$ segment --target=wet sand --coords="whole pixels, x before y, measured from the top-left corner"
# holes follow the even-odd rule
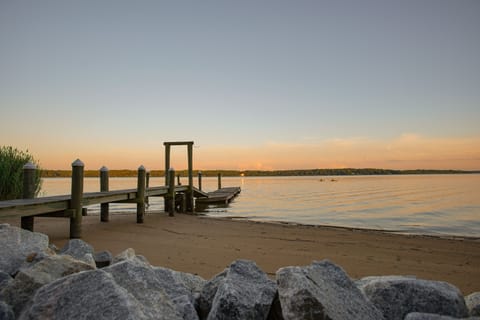
[[[164,266],[177,270],[197,274],[207,279],[220,272],[235,259],[252,259],[265,271],[272,277],[280,267],[292,265],[308,265],[314,260],[328,259],[342,266],[352,278],[374,275],[414,275],[419,278],[446,281],[456,285],[465,295],[480,290],[480,239],[451,239],[423,236],[400,235],[378,231],[328,227],[293,225],[221,219],[181,214],[171,217],[163,213],[147,213],[144,224],[137,224],[135,215],[112,215],[109,223],[101,223],[98,216],[86,216],[83,221],[83,239],[94,246],[96,251],[109,250],[115,255],[127,248],[134,248],[137,254],[144,255],[153,265]],[[51,242],[61,248],[68,239],[69,228],[68,219],[48,218],[35,218],[35,231],[48,234]],[[4,222],[19,225],[19,219]]]

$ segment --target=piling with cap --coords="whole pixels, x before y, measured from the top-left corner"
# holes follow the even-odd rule
[[[71,196],[70,207],[72,214],[70,218],[70,238],[81,238],[82,211],[83,189],[84,167],[84,163],[79,159],[78,159],[72,163]]]
[[[201,192],[202,190],[202,173],[200,170],[198,173],[198,187]]]
[[[36,186],[35,185],[36,169],[36,165],[31,162],[27,162],[23,167],[23,190],[22,199],[31,199],[35,197]],[[34,225],[34,216],[26,216],[21,218],[21,228],[26,230],[33,231]]]
[[[144,223],[145,207],[146,183],[146,170],[145,168],[142,164],[138,169],[137,190],[137,197],[136,201],[137,203],[137,223]]]
[[[103,192],[108,192],[109,190],[109,171],[107,167],[103,166],[100,170],[100,191]],[[101,210],[100,214],[101,222],[108,222],[109,220],[109,203],[102,203],[101,206]]]

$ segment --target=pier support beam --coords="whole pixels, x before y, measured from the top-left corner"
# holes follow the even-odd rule
[[[202,190],[202,173],[200,170],[198,173],[198,187],[201,192]]]
[[[30,199],[35,197],[35,185],[36,167],[34,163],[28,162],[23,167],[23,192],[22,197],[25,199]],[[27,216],[25,217],[21,217],[21,228],[26,230],[33,231],[34,225],[34,216]]]
[[[109,191],[109,171],[107,167],[103,166],[100,170],[100,190],[101,192],[105,192]],[[101,206],[101,212],[100,216],[101,222],[108,222],[109,220],[109,203],[102,203]]]
[[[194,212],[194,207],[193,186],[193,142],[192,142],[188,144],[187,143],[188,151],[188,190],[186,196],[187,197],[186,202],[186,207],[187,212]]]
[[[137,191],[137,223],[143,223],[144,221],[145,209],[145,205],[146,183],[146,170],[145,168],[142,164],[138,169]]]
[[[168,200],[168,208],[169,216],[174,216],[175,210],[175,170],[171,167],[168,171],[169,182],[168,189]]]
[[[72,163],[72,174],[71,195],[70,208],[68,208],[72,210],[72,216],[70,219],[70,238],[81,238],[82,211],[83,188],[84,168],[84,163],[79,159],[78,159]]]
[[[149,184],[150,180],[150,175],[151,175],[150,171],[147,171],[146,174],[146,189],[148,190],[150,183]],[[149,198],[147,195],[145,198],[145,203],[147,209],[149,206]]]
[[[218,173],[218,189],[221,189],[222,188],[222,184],[221,180],[222,178],[221,173]]]

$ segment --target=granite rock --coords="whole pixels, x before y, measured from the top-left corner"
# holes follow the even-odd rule
[[[445,282],[425,280],[399,276],[381,276],[379,277],[367,277],[358,282],[359,287],[365,295],[376,307],[382,311],[386,320],[402,320],[409,313],[415,312],[436,314],[450,316],[460,318],[468,316],[468,313],[462,293],[454,286]]]
[[[0,271],[3,271],[11,275],[14,275],[22,265],[28,256],[33,254],[37,254],[44,251],[48,248],[48,236],[40,233],[32,232],[12,226],[8,224],[0,224],[0,243],[2,244],[0,247]]]
[[[223,282],[226,275],[229,269],[225,269],[225,270],[215,276],[204,285],[197,301],[197,310],[199,317],[203,320],[207,319],[209,313],[211,309],[212,303],[216,294],[219,285]]]
[[[278,295],[281,309],[281,313],[284,319],[329,319],[333,320],[348,319],[384,319],[381,313],[371,302],[370,303],[347,275],[343,269],[327,260],[323,260],[304,267],[287,267],[279,269],[276,274],[278,286]]]
[[[2,271],[0,271],[0,292],[2,287],[3,288],[7,286],[9,282],[10,282],[14,279],[7,273]]]
[[[172,299],[178,312],[182,315],[183,319],[199,319],[196,310],[196,301],[201,290],[206,282],[203,278],[191,274],[180,272],[166,268],[160,267],[154,267],[153,269],[168,296]]]
[[[171,299],[164,290],[164,286],[151,266],[138,259],[127,259],[116,263],[108,267],[101,269],[110,274],[111,274],[116,284],[124,288],[138,303],[142,305],[142,311],[147,319],[182,319]]]
[[[14,313],[18,316],[39,288],[55,280],[77,272],[88,270],[93,270],[92,266],[83,262],[66,255],[55,255],[44,259],[29,268],[23,268],[17,273],[16,277],[5,286],[0,292],[0,297],[12,306]]]
[[[480,292],[475,292],[465,297],[465,302],[471,316],[480,316]]]
[[[276,285],[274,281],[270,280],[266,274],[252,261],[244,260],[235,260],[229,267],[222,281],[220,281],[207,318],[208,320],[221,319],[266,319],[269,313],[276,291]]]
[[[480,318],[479,317],[459,318],[448,316],[429,313],[425,313],[413,312],[413,313],[406,314],[408,315],[403,319],[406,320],[461,320],[459,319],[468,320],[480,320]]]
[[[0,319],[5,320],[14,320],[15,318],[15,316],[11,307],[3,301],[0,300]]]
[[[109,251],[105,250],[104,251],[96,252],[94,255],[94,260],[97,268],[102,268],[111,265],[113,259],[112,255]]]
[[[94,250],[92,246],[84,241],[80,239],[70,239],[65,245],[59,252],[59,254],[72,256],[74,259],[80,260],[92,265],[95,265],[95,262],[93,258]]]
[[[141,303],[136,300],[127,290],[116,283],[112,275],[100,269],[95,270],[77,273],[66,277],[61,278],[40,288],[34,296],[30,305],[22,314],[19,319],[23,320],[72,319],[97,319],[101,320],[106,319],[132,320],[139,319],[155,319],[147,316]]]
[[[137,260],[146,264],[149,264],[148,260],[143,256],[139,255],[136,255],[135,251],[133,248],[129,248],[123,251],[113,258],[112,263],[113,264],[127,260]]]

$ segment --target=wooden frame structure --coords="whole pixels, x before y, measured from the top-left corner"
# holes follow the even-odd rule
[[[168,173],[171,168],[170,166],[170,162],[171,146],[180,146],[187,145],[188,169],[188,188],[186,194],[186,212],[194,212],[194,203],[193,180],[193,147],[194,141],[178,141],[176,142],[164,142],[165,150],[165,185],[168,186],[169,184],[169,180]],[[165,207],[168,207],[168,204],[166,203]]]

